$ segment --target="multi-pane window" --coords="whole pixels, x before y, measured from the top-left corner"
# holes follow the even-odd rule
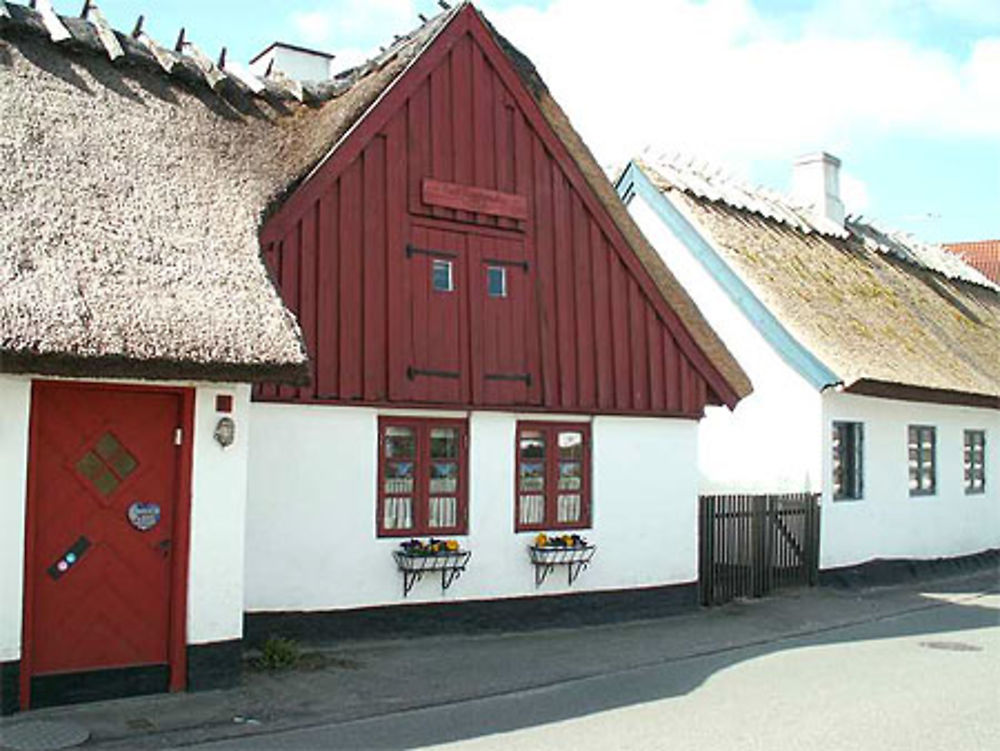
[[[466,477],[467,427],[465,421],[395,418],[380,419],[379,448],[378,532],[380,536],[464,534],[467,526],[467,481]]]
[[[583,528],[590,526],[590,463],[589,426],[585,424],[564,424],[519,422],[517,428],[517,478],[516,531],[549,528]]]
[[[909,491],[911,496],[916,495],[930,495],[936,492],[936,441],[935,428],[930,426],[922,426],[910,425],[908,431]]]
[[[832,434],[832,468],[833,500],[861,499],[863,495],[863,424],[855,422],[834,422]]]
[[[963,460],[965,493],[970,494],[985,493],[985,430],[965,430],[964,435],[964,447]]]

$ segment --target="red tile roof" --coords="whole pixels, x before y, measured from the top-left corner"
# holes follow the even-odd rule
[[[961,256],[966,262],[977,268],[994,282],[1000,284],[1000,239],[996,240],[989,240],[968,242],[950,243],[943,244],[946,249]]]

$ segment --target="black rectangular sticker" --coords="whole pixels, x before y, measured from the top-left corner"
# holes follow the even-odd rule
[[[57,580],[66,573],[76,564],[91,545],[89,539],[82,535],[62,556],[59,560],[54,563],[47,569],[47,573],[55,580]]]

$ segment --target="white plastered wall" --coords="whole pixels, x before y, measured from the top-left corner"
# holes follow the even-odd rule
[[[1000,413],[996,410],[893,400],[830,392],[824,396],[824,461],[823,512],[821,526],[821,568],[858,564],[876,558],[931,558],[957,556],[1000,547]],[[833,421],[863,422],[864,497],[859,500],[831,501],[831,430]],[[936,494],[928,496],[910,496],[908,480],[908,427],[911,423],[936,427]],[[963,452],[964,430],[986,430],[986,493],[966,495],[963,480]]]
[[[151,382],[145,385],[195,387],[195,426],[192,474],[192,504],[188,574],[187,642],[191,644],[228,640],[242,636],[244,519],[246,492],[249,402],[250,390],[246,385]],[[0,661],[18,660],[21,656],[26,493],[31,387],[31,376],[0,376]],[[233,417],[236,423],[236,441],[224,450],[212,438],[216,424],[215,397],[218,393],[233,395]]]
[[[29,431],[30,379],[0,375],[0,662],[19,660],[21,655],[22,608],[23,594],[23,569],[26,477]]]
[[[376,538],[377,432],[378,410],[362,408],[263,404],[253,404],[247,532],[246,606],[248,611],[311,611],[444,600],[487,599],[692,582],[697,578],[697,521],[696,424],[688,420],[599,417],[592,419],[593,528],[582,533],[599,548],[591,566],[569,588],[564,570],[557,570],[537,590],[526,548],[534,534],[514,533],[515,413],[473,412],[469,419],[469,533],[459,539],[473,554],[466,572],[442,593],[439,576],[427,575],[404,600],[401,577],[391,556],[400,538]],[[459,416],[463,413],[416,412],[412,416]],[[561,416],[567,422],[581,417]],[[546,419],[535,414],[524,419]]]
[[[750,378],[754,391],[732,411],[724,407],[707,407],[699,428],[699,455],[700,489],[702,493],[735,493],[820,491],[821,403],[819,393],[779,356],[771,345],[682,241],[660,219],[642,196],[636,196],[629,205],[630,213],[668,267],[695,302],[703,315]]]
[[[242,384],[199,386],[196,391],[189,566],[188,581],[187,644],[198,644],[229,640],[242,637],[245,518],[246,512],[250,408],[250,386]],[[233,395],[233,410],[230,414],[236,425],[235,442],[224,449],[213,437],[218,419],[222,417],[215,409],[215,396],[221,394]]]

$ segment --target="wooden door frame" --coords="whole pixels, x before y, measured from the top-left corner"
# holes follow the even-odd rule
[[[172,536],[173,540],[169,590],[168,650],[169,691],[183,691],[186,687],[186,631],[188,568],[194,433],[195,388],[190,387],[33,379],[31,389],[27,483],[25,498],[25,539],[23,563],[22,624],[19,697],[22,711],[30,708],[32,668],[31,636],[34,616],[33,609],[35,583],[34,566],[36,527],[36,505],[35,501],[37,457],[39,446],[38,410],[39,392],[48,389],[62,389],[116,391],[176,395],[179,401],[179,420],[183,438],[176,464],[174,510]]]

